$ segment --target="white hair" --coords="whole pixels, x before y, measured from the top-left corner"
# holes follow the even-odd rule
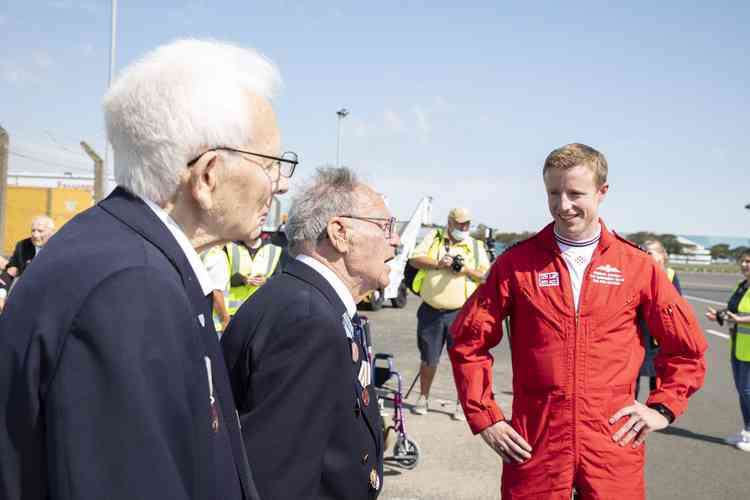
[[[316,243],[324,233],[331,218],[351,212],[354,208],[356,203],[356,189],[361,185],[354,172],[344,167],[320,167],[308,185],[304,188],[294,197],[285,229],[286,234],[293,249]]]
[[[220,146],[241,147],[253,136],[253,117],[248,115],[248,93],[271,100],[281,85],[281,78],[275,65],[257,51],[215,41],[184,39],[159,47],[124,69],[105,96],[104,107],[108,137],[113,147],[116,182],[130,192],[159,204],[164,204],[176,191],[181,171],[189,161],[209,147]]]
[[[31,224],[32,226],[36,223],[43,223],[49,229],[54,229],[55,225],[54,220],[50,217],[46,215],[37,215],[32,218]]]

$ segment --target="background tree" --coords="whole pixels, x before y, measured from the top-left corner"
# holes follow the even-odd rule
[[[729,258],[731,255],[729,244],[725,244],[721,243],[723,244],[719,244],[713,245],[710,249],[712,259],[725,258]]]

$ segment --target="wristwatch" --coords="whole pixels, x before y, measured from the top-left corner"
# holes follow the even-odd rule
[[[648,404],[647,406],[652,409],[658,412],[662,415],[667,419],[669,424],[673,423],[675,419],[675,414],[664,405],[660,403],[656,403],[654,404]]]

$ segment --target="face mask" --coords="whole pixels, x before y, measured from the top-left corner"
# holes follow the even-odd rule
[[[469,236],[469,232],[467,231],[461,231],[455,228],[451,230],[451,236],[455,241],[459,241],[459,242],[464,240]]]

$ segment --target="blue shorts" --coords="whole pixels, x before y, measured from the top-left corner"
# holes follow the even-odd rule
[[[437,366],[444,346],[452,347],[453,340],[450,331],[450,327],[457,315],[460,309],[448,310],[439,310],[434,308],[423,302],[417,312],[418,323],[417,330],[417,341],[421,359],[428,366]]]

